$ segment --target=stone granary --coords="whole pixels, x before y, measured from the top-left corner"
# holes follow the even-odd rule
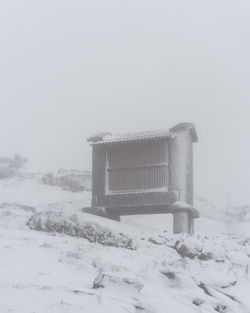
[[[178,233],[182,232],[192,234],[194,230],[194,218],[200,217],[198,213],[193,207],[193,143],[198,141],[196,130],[193,124],[187,123],[181,123],[167,130],[161,130],[133,133],[114,136],[108,133],[98,133],[87,140],[91,143],[93,148],[92,183],[92,208],[93,212],[102,211],[104,216],[120,221],[120,216],[127,215],[150,214],[158,214],[169,213],[173,214],[174,227],[173,228],[174,233]]]

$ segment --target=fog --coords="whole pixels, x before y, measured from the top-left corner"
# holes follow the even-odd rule
[[[85,139],[99,131],[108,131],[114,133],[169,128],[180,121],[195,122],[200,142],[194,146],[195,191],[219,205],[225,206],[229,201],[236,204],[250,203],[250,142],[249,138],[250,130],[250,57],[250,1],[212,1],[145,1],[124,1],[42,0],[8,1],[0,0],[0,81],[1,85],[0,102],[0,124],[1,154],[6,155],[18,152],[27,157],[31,169],[37,171],[50,171],[61,167],[68,168],[91,169],[91,150]]]

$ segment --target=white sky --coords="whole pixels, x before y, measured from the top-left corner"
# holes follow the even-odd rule
[[[91,169],[91,151],[85,139],[97,131],[124,132],[168,128],[181,121],[195,122],[200,141],[195,147],[195,190],[217,204],[226,205],[229,193],[232,202],[240,204],[250,202],[250,38],[250,2],[238,0],[181,1],[175,0],[150,1],[144,0],[109,1],[65,0],[0,0],[0,123],[1,155],[19,152],[29,158],[31,167],[36,170],[49,170],[61,167]]]

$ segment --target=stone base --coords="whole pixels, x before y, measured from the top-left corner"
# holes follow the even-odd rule
[[[119,221],[120,223],[121,219],[120,215],[116,214],[114,214],[106,213],[105,217],[113,220],[118,221]]]
[[[173,214],[173,230],[174,234],[183,233],[190,234],[191,236],[194,232],[194,219],[190,215],[188,212],[178,212]]]

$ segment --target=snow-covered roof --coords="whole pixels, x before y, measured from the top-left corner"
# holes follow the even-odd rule
[[[95,144],[102,144],[113,143],[122,142],[139,141],[152,139],[165,138],[171,137],[174,134],[168,130],[155,130],[153,131],[146,131],[133,133],[121,134],[122,135],[108,136],[104,137],[103,139],[94,143]]]
[[[177,125],[170,129],[164,130],[157,130],[137,132],[118,135],[111,135],[108,133],[103,133],[101,134],[105,134],[101,137],[99,132],[95,137],[95,135],[89,138],[88,141],[91,141],[93,145],[100,145],[116,143],[121,142],[139,142],[147,140],[163,139],[172,138],[181,130],[188,128],[190,129],[193,139],[194,142],[198,141],[198,140],[195,128],[193,124],[187,123],[181,123]]]

